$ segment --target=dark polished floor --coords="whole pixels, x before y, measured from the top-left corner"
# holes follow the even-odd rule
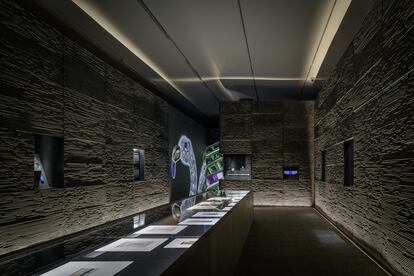
[[[243,250],[235,275],[355,275],[386,275],[382,269],[350,242],[336,232],[335,228],[331,225],[312,208],[280,207],[256,207],[253,224]]]

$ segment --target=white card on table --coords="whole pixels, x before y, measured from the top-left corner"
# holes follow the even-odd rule
[[[188,248],[192,246],[198,239],[199,238],[176,238],[164,247],[165,248]]]
[[[218,207],[216,206],[205,206],[195,205],[191,207],[186,210],[202,210],[215,209]]]
[[[211,197],[213,198],[209,198],[208,201],[223,201],[231,199],[230,197]]]
[[[170,225],[151,225],[138,231],[133,233],[133,235],[150,234],[158,235],[159,234],[166,234],[171,235],[178,234],[178,233],[186,228],[186,226]]]
[[[227,213],[225,212],[198,212],[191,217],[219,217],[219,218],[224,216]]]
[[[234,197],[230,200],[235,201],[239,201],[243,198],[239,197]]]
[[[195,205],[197,206],[212,206],[216,207],[220,205],[221,203],[214,202],[204,201],[205,202],[201,202],[197,204]]]
[[[96,250],[96,251],[119,252],[149,252],[151,251],[169,239],[165,238],[123,238],[109,244],[101,248]]]
[[[215,218],[210,219],[200,218],[188,218],[178,224],[180,225],[213,225],[219,221],[219,219]]]
[[[93,261],[92,262],[86,261],[73,261],[65,264],[43,274],[40,276],[61,276],[65,275],[70,276],[81,276],[85,275],[92,276],[110,276],[114,275],[133,263],[132,261],[101,261],[97,262]]]

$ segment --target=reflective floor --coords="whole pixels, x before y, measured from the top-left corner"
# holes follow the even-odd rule
[[[282,207],[255,207],[254,221],[234,275],[387,275],[380,267],[340,234],[336,232],[335,228],[331,225],[312,208]]]

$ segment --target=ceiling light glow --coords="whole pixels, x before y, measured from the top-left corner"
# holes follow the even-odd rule
[[[336,0],[333,6],[332,11],[321,39],[318,47],[312,61],[306,80],[308,83],[312,83],[316,78],[318,74],[323,61],[335,36],[346,13],[350,5],[352,0]]]
[[[94,1],[80,0],[71,0],[75,4],[92,18],[96,22],[104,29],[109,32],[112,36],[122,44],[161,77],[182,95],[189,100],[190,100],[170,79],[147,55],[138,48],[132,40],[119,29],[116,25],[111,23],[109,19],[101,12],[98,7],[94,5]]]

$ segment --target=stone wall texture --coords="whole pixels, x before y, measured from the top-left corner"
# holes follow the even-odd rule
[[[254,205],[284,206],[312,206],[312,196],[313,174],[314,114],[314,103],[309,101],[264,102],[241,101],[239,102],[222,102],[220,109],[220,149],[223,154],[252,154],[252,181],[244,181],[223,180],[220,184],[222,188],[235,189],[250,189],[254,191]],[[299,166],[300,174],[299,180],[289,180],[283,179],[282,170],[283,166]]]
[[[410,0],[376,1],[376,3],[318,96],[315,106],[315,191],[316,207],[324,213],[337,225],[360,243],[370,252],[399,274],[414,275],[414,108],[414,1]],[[348,139],[354,139],[354,185],[349,187],[343,186],[343,142]],[[326,149],[326,181],[321,181],[321,153]]]
[[[1,48],[0,53],[0,221],[0,255],[41,242],[63,236],[154,207],[168,202],[168,104],[139,85],[134,81],[26,10],[11,1],[0,1]],[[34,133],[64,137],[64,187],[44,190],[34,189],[33,156],[34,148],[33,139]],[[132,151],[133,147],[145,149],[145,182],[133,182]]]

